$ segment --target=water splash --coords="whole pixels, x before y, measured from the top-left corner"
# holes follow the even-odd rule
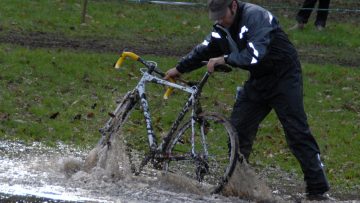
[[[235,196],[244,199],[252,200],[258,202],[279,202],[280,199],[275,199],[272,194],[271,190],[264,181],[260,179],[253,169],[244,161],[242,162],[238,162],[236,166],[235,170],[232,176],[227,185],[223,188],[222,194],[226,196]]]
[[[52,199],[65,201],[86,202],[112,202],[117,201],[146,202],[242,202],[241,198],[256,201],[270,200],[270,193],[264,185],[255,178],[256,174],[246,165],[239,165],[236,169],[234,175],[229,184],[221,195],[211,195],[207,193],[209,185],[205,185],[178,175],[156,170],[146,166],[140,176],[134,176],[129,165],[129,159],[124,143],[120,134],[111,138],[111,145],[97,146],[89,152],[75,149],[59,143],[56,148],[50,148],[37,143],[27,146],[21,143],[13,142],[0,142],[0,189],[0,201],[3,192],[8,195],[33,196],[44,198],[48,201]]]
[[[85,156],[83,151],[74,149],[60,143],[59,142],[56,148],[51,148],[39,143],[33,143],[30,145],[20,142],[0,141],[0,202],[54,202],[58,201],[77,202],[108,202],[106,201],[91,195],[87,191],[77,188],[67,187],[67,180],[61,172],[60,172],[63,165],[62,159],[64,156],[75,155],[81,157]],[[73,167],[67,167],[74,171],[77,165],[73,158]]]

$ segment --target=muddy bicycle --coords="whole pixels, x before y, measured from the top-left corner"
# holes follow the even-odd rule
[[[205,83],[209,80],[210,73],[206,71],[200,81],[195,83],[181,80],[182,82],[169,81],[162,79],[165,75],[157,66],[156,62],[144,60],[133,52],[123,52],[114,67],[119,68],[127,57],[139,62],[144,66],[140,69],[142,76],[134,89],[128,92],[119,103],[114,112],[110,113],[110,118],[101,130],[102,137],[99,144],[104,146],[112,144],[109,141],[112,136],[117,136],[122,126],[126,121],[136,104],[140,104],[145,120],[149,150],[138,167],[133,167],[135,174],[139,174],[146,165],[150,162],[155,168],[164,170],[167,173],[173,173],[190,178],[205,184],[210,185],[210,193],[216,193],[220,192],[231,176],[234,170],[239,157],[238,148],[238,142],[234,128],[225,117],[217,113],[209,113],[202,110],[200,102],[201,93]],[[154,132],[148,102],[146,95],[145,86],[149,82],[168,87],[168,89],[164,96],[167,98],[173,89],[177,89],[185,92],[189,94],[188,98],[168,132],[162,139],[161,143],[157,143],[157,138]],[[232,69],[224,66],[217,66],[214,71],[219,71],[226,72]],[[185,115],[191,111],[190,119],[184,122]]]

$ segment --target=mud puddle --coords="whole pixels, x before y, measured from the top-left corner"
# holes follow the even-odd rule
[[[119,178],[109,177],[105,170],[101,168],[94,167],[90,173],[78,169],[89,152],[71,148],[65,145],[60,144],[55,148],[48,148],[39,143],[35,143],[31,145],[27,145],[17,142],[0,141],[0,202],[112,202],[246,202],[236,197],[227,197],[220,195],[211,195],[199,190],[196,185],[191,184],[181,177],[163,175],[158,171],[147,169],[139,176],[127,175]]]
[[[299,192],[299,186],[291,186],[298,181],[290,181],[281,185],[289,185],[293,188],[283,192],[281,188],[268,187],[264,182],[264,178],[256,175],[255,171],[245,164],[237,165],[234,177],[226,187],[222,194],[212,195],[203,190],[204,186],[199,185],[183,177],[169,174],[164,175],[161,171],[146,167],[138,177],[124,172],[130,166],[124,165],[115,165],[121,172],[117,174],[110,173],[108,168],[95,166],[90,170],[84,170],[84,164],[89,155],[89,150],[80,150],[61,144],[53,148],[47,147],[39,143],[28,145],[18,142],[0,141],[0,202],[116,202],[191,202],[209,203],[226,202],[304,202],[304,198]],[[114,164],[114,159],[107,160]],[[359,202],[351,200],[342,202]]]
[[[34,143],[31,145],[27,145],[17,142],[0,141],[0,202],[6,201],[15,202],[19,200],[22,202],[56,202],[62,201],[73,202],[95,202],[104,201],[95,196],[91,197],[91,194],[88,195],[88,191],[74,187],[69,187],[65,176],[61,171],[61,159],[66,156],[76,156],[80,157],[84,154],[79,150],[71,149],[64,145],[58,144],[57,148],[49,148],[44,146],[39,143]]]

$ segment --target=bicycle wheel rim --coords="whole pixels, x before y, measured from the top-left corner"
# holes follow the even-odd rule
[[[191,123],[189,122],[179,129],[178,132],[167,148],[167,152],[171,156],[176,156],[187,155],[188,159],[186,160],[177,160],[179,161],[168,160],[166,164],[166,169],[169,171],[189,178],[198,181],[212,193],[219,193],[223,187],[227,182],[229,178],[233,173],[238,155],[238,145],[235,131],[229,122],[221,116],[217,114],[203,114],[195,126],[196,137],[195,142],[195,152],[197,156],[208,157],[205,159],[200,159],[200,162],[196,157],[189,158],[191,153],[191,143],[190,139],[191,131]],[[205,140],[205,144],[207,147],[207,153],[204,149],[204,144],[201,143],[200,136],[201,129],[206,132]]]

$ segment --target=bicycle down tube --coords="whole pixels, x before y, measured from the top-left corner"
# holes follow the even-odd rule
[[[197,99],[200,95],[203,86],[206,82],[210,75],[210,73],[206,72],[205,76],[202,78],[197,86],[193,86],[195,87],[194,91],[189,97],[186,103],[173,124],[167,135],[164,137],[160,147],[159,148],[160,151],[161,149],[163,153],[171,138],[178,128],[185,115],[188,111],[191,105],[195,105],[193,107],[191,118],[192,122],[194,122],[196,111],[196,103]],[[194,152],[193,149],[192,152]]]
[[[183,118],[188,111],[191,106],[198,97],[201,90],[203,86],[206,82],[210,74],[208,73],[203,77],[198,86],[188,87],[184,86],[164,80],[150,74],[146,71],[142,70],[143,75],[136,88],[139,94],[142,107],[143,107],[143,111],[145,119],[148,138],[149,144],[151,151],[158,150],[164,152],[165,149],[173,134],[174,134]],[[190,94],[190,95],[186,103],[176,119],[167,135],[163,139],[163,140],[159,146],[157,146],[156,139],[152,126],[151,118],[145,91],[145,83],[150,82],[179,89],[186,92]],[[195,113],[193,110],[191,118],[194,119]]]
[[[143,108],[143,111],[145,119],[148,138],[150,149],[152,151],[154,151],[158,149],[157,147],[156,138],[152,127],[152,123],[150,113],[148,102],[146,98],[145,88],[145,84],[148,82],[156,83],[159,84],[172,87],[189,93],[193,96],[196,91],[196,89],[183,86],[164,80],[152,75],[147,72],[142,70],[143,75],[136,87],[135,89],[138,91],[140,99],[141,104]],[[184,115],[188,109],[188,107],[182,110]],[[162,143],[159,148],[164,147]]]

